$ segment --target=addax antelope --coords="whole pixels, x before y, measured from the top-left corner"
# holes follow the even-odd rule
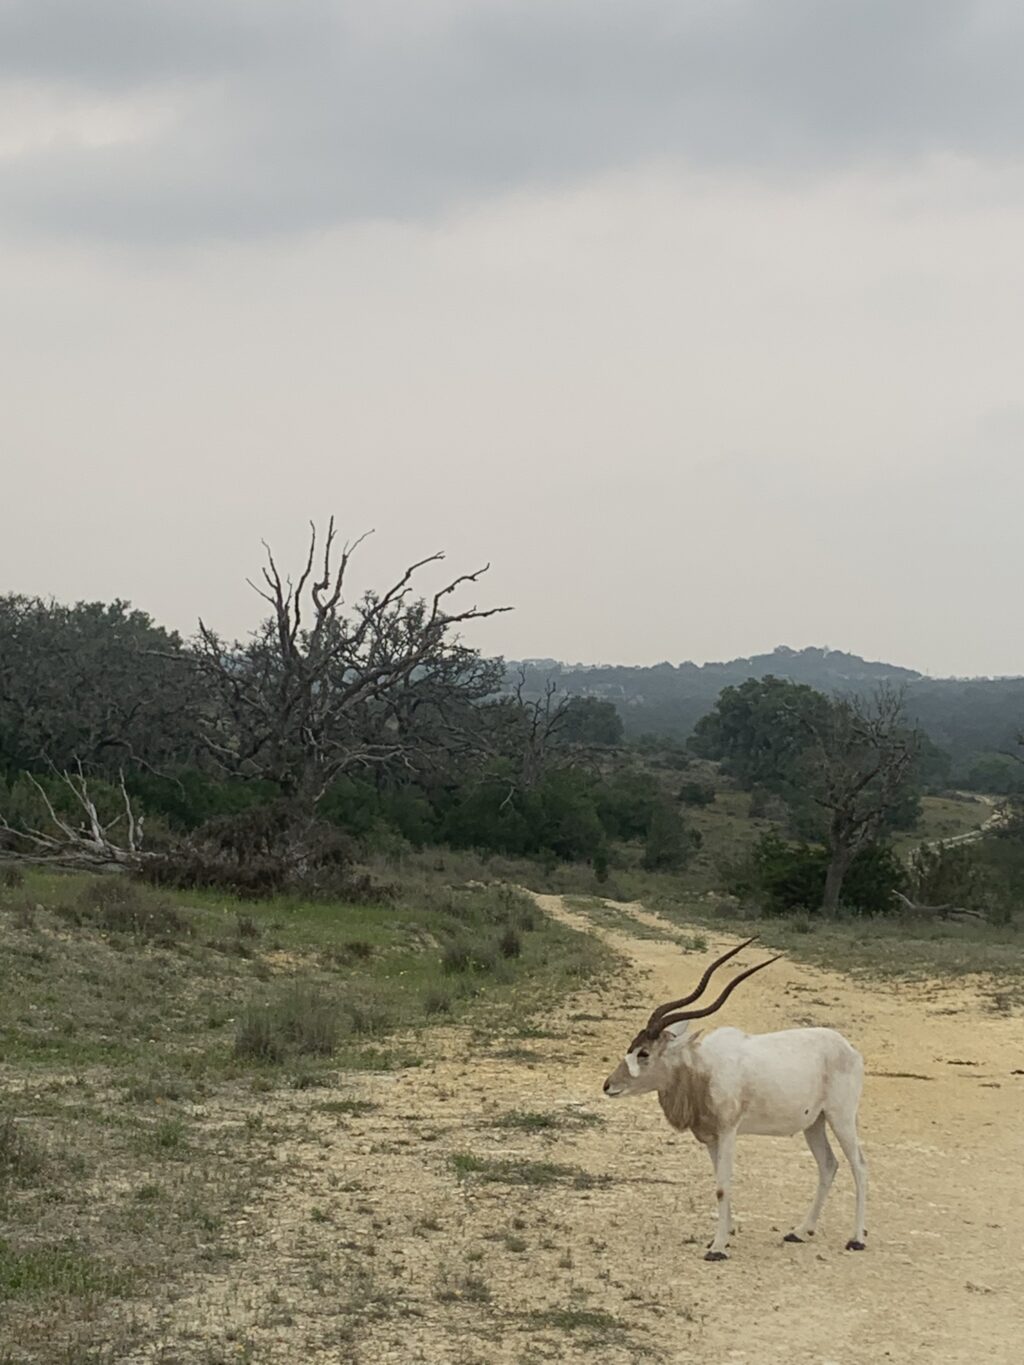
[[[715,1013],[743,980],[779,959],[772,958],[736,975],[711,1005],[688,1009],[703,993],[716,969],[754,941],[750,939],[725,953],[709,966],[692,994],[658,1006],[604,1085],[605,1095],[613,1097],[656,1091],[666,1120],[679,1131],[690,1131],[708,1150],[715,1171],[718,1208],[717,1231],[704,1259],[726,1260],[731,1223],[730,1196],[735,1145],[738,1134],[790,1136],[802,1131],[819,1168],[818,1188],[805,1218],[784,1240],[797,1243],[812,1238],[838,1165],[827,1136],[826,1123],[831,1127],[853,1171],[856,1199],[855,1226],[846,1249],[864,1250],[868,1168],[858,1139],[857,1114],[863,1079],[863,1059],[856,1049],[835,1029],[805,1027],[752,1036],[732,1027],[717,1028],[705,1036],[689,1032],[689,1022]]]

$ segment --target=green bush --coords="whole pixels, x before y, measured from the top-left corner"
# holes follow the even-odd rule
[[[672,803],[662,800],[654,807],[647,830],[644,848],[643,865],[646,870],[678,870],[685,866],[698,842],[698,837],[684,825],[677,810]]]
[[[248,1060],[280,1062],[289,1054],[330,1056],[336,1049],[340,1031],[339,1010],[334,1002],[315,989],[293,988],[273,1002],[249,1006],[240,1017],[236,1034],[235,1055]]]
[[[164,945],[186,940],[195,935],[194,919],[170,901],[119,875],[107,875],[90,880],[71,904],[57,907],[57,912],[65,919],[76,925],[153,940]]]
[[[785,914],[800,910],[816,913],[821,908],[829,859],[828,851],[821,846],[787,842],[771,831],[758,840],[749,857],[733,875],[728,890],[744,900],[756,902],[766,914]],[[844,908],[862,914],[892,914],[898,908],[892,893],[906,885],[906,871],[887,845],[879,844],[862,850],[854,860],[844,882],[841,899]]]

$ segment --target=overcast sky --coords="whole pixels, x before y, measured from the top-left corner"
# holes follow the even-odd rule
[[[1024,7],[1016,0],[50,0],[0,0],[0,591],[131,601],[188,633],[199,613],[228,634],[250,629],[260,605],[245,586],[266,537],[283,561],[299,557],[307,520],[334,514],[346,534],[377,528],[357,559],[358,583],[383,582],[411,559],[445,548],[453,572],[493,563],[478,599],[517,608],[480,626],[473,640],[493,652],[621,662],[724,658],[786,645],[827,644],[939,673],[1024,673],[1024,79]]]

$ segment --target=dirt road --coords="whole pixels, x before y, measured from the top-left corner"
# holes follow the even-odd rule
[[[569,1001],[544,1036],[478,1046],[458,1029],[439,1037],[433,1061],[387,1080],[369,1077],[354,1092],[380,1107],[361,1116],[333,1113],[331,1092],[299,1093],[266,1109],[266,1121],[283,1125],[273,1177],[236,1230],[239,1258],[226,1279],[201,1279],[162,1316],[167,1361],[248,1359],[273,1365],[302,1361],[463,1365],[473,1362],[739,1362],[856,1365],[1018,1361],[1024,1347],[1024,1074],[1024,1020],[995,1013],[972,987],[862,987],[836,974],[782,962],[736,992],[721,1020],[753,1031],[825,1023],[841,1029],[865,1054],[868,1071],[861,1132],[871,1167],[867,1252],[843,1252],[851,1221],[853,1182],[842,1163],[814,1245],[786,1245],[781,1236],[802,1214],[815,1186],[815,1167],[801,1140],[740,1139],[734,1201],[739,1228],[729,1263],[709,1265],[701,1258],[713,1221],[713,1183],[704,1149],[667,1129],[654,1097],[613,1104],[601,1100],[600,1082],[654,1002],[678,993],[731,938],[715,934],[707,953],[684,952],[657,917],[627,906],[639,932],[598,930],[556,897],[540,897],[544,910],[603,936],[625,959],[618,978]],[[547,1116],[528,1131],[508,1116]],[[246,1114],[223,1114],[226,1129]]]

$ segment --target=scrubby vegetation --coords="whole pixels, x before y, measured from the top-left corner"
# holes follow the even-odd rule
[[[205,626],[187,643],[122,603],[68,607],[20,597],[0,598],[0,946],[6,969],[0,1021],[6,1099],[0,1107],[0,1301],[17,1361],[125,1360],[154,1341],[155,1326],[127,1309],[159,1283],[222,1266],[233,1250],[225,1231],[268,1183],[278,1155],[273,1122],[255,1100],[302,1096],[343,1132],[375,1113],[376,1099],[356,1092],[367,1079],[431,1064],[437,1038],[459,1035],[469,1052],[528,1069],[543,1060],[544,1011],[615,972],[614,956],[595,938],[550,919],[521,888],[570,894],[593,925],[702,953],[711,936],[694,925],[751,930],[799,957],[883,975],[987,972],[1000,1010],[1020,1004],[1018,910],[1024,891],[1024,821],[1002,767],[1003,809],[948,790],[949,765],[920,732],[896,692],[852,700],[778,678],[733,682],[709,703],[692,739],[629,736],[608,697],[570,695],[467,648],[458,626],[482,613],[449,605],[475,574],[421,600],[410,594],[415,568],[386,590],[344,605],[347,552],[337,556],[330,527],[292,583],[269,558],[260,589],[269,614],[251,639],[230,645]],[[582,1166],[455,1145],[445,1170],[469,1194],[600,1188]],[[497,1114],[471,1138],[574,1142],[594,1117],[535,1108]],[[439,1302],[490,1302],[481,1276],[454,1270],[438,1279]],[[381,1305],[364,1266],[354,1269],[352,1303],[371,1315]],[[645,924],[617,903],[638,900],[663,914]],[[529,1245],[514,1225],[502,1242],[516,1256]],[[582,1308],[570,1327],[598,1321]]]
[[[118,876],[84,877],[28,872],[20,885],[0,888],[0,951],[6,966],[0,1025],[6,1098],[0,1111],[0,1307],[5,1316],[5,1340],[19,1361],[91,1359],[116,1328],[119,1359],[148,1337],[129,1306],[164,1281],[203,1265],[212,1270],[232,1255],[229,1221],[272,1174],[273,1132],[258,1117],[226,1135],[216,1115],[246,1107],[246,1097],[331,1086],[334,1095],[364,1077],[424,1061],[423,1030],[440,1014],[447,1023],[471,1022],[477,1042],[518,1033],[532,1017],[611,966],[598,941],[560,927],[512,889],[451,886],[442,873],[393,866],[394,894],[385,902],[357,904],[291,897],[242,904],[219,893],[156,890]],[[340,1122],[373,1110],[367,1099],[342,1094],[331,1102]]]

